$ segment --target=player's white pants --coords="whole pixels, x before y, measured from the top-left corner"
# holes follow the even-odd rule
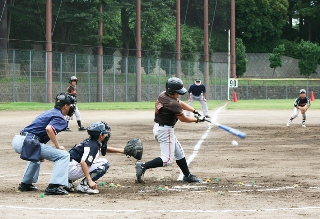
[[[207,104],[206,101],[203,100],[203,94],[202,94],[198,96],[196,96],[191,93],[190,96],[190,102],[188,102],[188,105],[192,106],[192,103],[196,100],[200,102],[202,107],[202,109],[204,116],[205,116],[209,115],[208,110]],[[186,116],[190,116],[190,111],[187,111]]]
[[[291,116],[293,119],[297,117],[300,111],[301,110],[295,107],[294,110],[293,114]],[[305,121],[306,117],[306,113],[302,114],[302,116]]]
[[[74,181],[81,178],[85,177],[85,176],[82,169],[81,164],[74,160],[73,160],[69,162],[69,170],[68,179]],[[99,159],[95,159],[92,164],[89,168],[89,173],[98,168],[106,163],[108,163],[108,160],[104,158],[97,158]]]
[[[154,124],[153,133],[155,138],[160,144],[161,154],[161,158],[163,162],[163,166],[171,165],[170,164],[175,160],[179,160],[185,157],[183,149],[181,146],[174,133],[174,129],[170,126],[163,126],[165,127],[159,126],[158,122]]]
[[[75,110],[74,115],[75,113],[76,119],[77,121],[81,121],[81,116],[80,111],[79,111],[77,106],[75,106]],[[68,121],[72,120],[72,117],[68,116],[66,116],[66,120]]]

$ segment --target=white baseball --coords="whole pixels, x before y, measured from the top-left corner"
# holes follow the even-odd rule
[[[231,142],[233,146],[238,146],[238,142],[234,140],[231,141],[233,142]]]

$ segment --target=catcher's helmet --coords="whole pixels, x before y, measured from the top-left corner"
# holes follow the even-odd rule
[[[70,76],[69,83],[73,82],[71,81],[76,81],[76,85],[78,80],[76,76],[72,76],[71,78]]]
[[[65,104],[70,105],[70,104],[74,104],[76,101],[75,97],[64,93],[62,93],[58,94],[55,98],[55,103],[54,107],[57,108],[61,109]]]
[[[87,127],[87,132],[90,136],[92,138],[96,139],[100,136],[98,135],[108,134],[108,139],[109,139],[111,134],[111,130],[110,126],[106,123],[101,121],[102,122],[97,122],[93,123]]]
[[[171,77],[173,78],[169,78],[166,83],[166,91],[167,93],[172,95],[176,93],[181,94],[179,95],[184,95],[187,91],[184,87],[181,79],[176,77]]]

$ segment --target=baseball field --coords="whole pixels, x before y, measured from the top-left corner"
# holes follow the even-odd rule
[[[135,182],[135,159],[118,154],[107,154],[106,158],[110,161],[111,165],[107,173],[98,181],[100,193],[95,195],[71,193],[67,196],[42,196],[49,180],[53,163],[49,161],[43,162],[41,166],[37,192],[18,192],[18,185],[21,181],[26,164],[11,147],[12,137],[44,110],[0,111],[1,166],[0,173],[0,218],[172,218],[318,218],[320,211],[320,176],[319,172],[320,166],[319,131],[320,109],[313,106],[308,110],[306,128],[301,127],[301,114],[295,119],[290,127],[286,127],[286,123],[293,111],[291,104],[285,109],[250,109],[231,107],[237,103],[227,102],[210,108],[211,120],[241,130],[247,134],[246,139],[240,139],[214,126],[210,126],[206,123],[186,123],[178,122],[175,128],[176,135],[183,147],[190,167],[191,173],[204,180],[204,184],[188,184],[178,180],[180,173],[178,167],[175,163],[167,167],[147,170],[143,178],[145,183],[139,184]],[[160,149],[152,134],[154,111],[150,109],[120,110],[81,110],[83,126],[87,126],[93,122],[104,120],[111,126],[112,134],[108,144],[113,147],[122,147],[132,138],[139,137],[144,145],[143,162],[159,156]],[[69,149],[87,137],[87,132],[77,131],[77,124],[74,119],[69,126],[73,132],[61,132],[57,137],[63,146]],[[240,145],[234,146],[230,143],[235,139]]]

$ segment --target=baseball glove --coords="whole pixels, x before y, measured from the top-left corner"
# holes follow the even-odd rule
[[[126,157],[131,157],[131,156],[139,160],[142,158],[143,150],[143,145],[140,139],[138,138],[134,138],[136,139],[129,140],[124,148],[124,153],[128,156]]]
[[[300,110],[301,114],[304,114],[307,110],[307,108],[305,107],[301,107]]]

